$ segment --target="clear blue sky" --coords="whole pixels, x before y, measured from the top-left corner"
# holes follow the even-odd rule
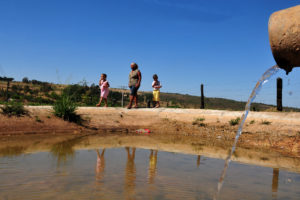
[[[151,91],[152,74],[157,73],[163,86],[162,91],[198,95],[201,82],[205,85],[205,95],[209,97],[221,97],[246,101],[255,83],[266,69],[275,64],[269,45],[268,34],[268,19],[272,12],[300,4],[300,0],[168,0],[0,0],[0,76],[8,76],[20,80],[24,77],[57,83],[77,83],[84,79],[90,84],[97,83],[101,73],[107,73],[112,87],[126,86],[131,62],[138,62],[143,76],[141,90]],[[295,106],[300,107],[300,68],[295,70],[287,77],[283,71],[268,82],[257,98],[257,102],[275,104],[276,93],[275,88],[276,79],[279,75],[284,80],[283,102],[284,106]]]

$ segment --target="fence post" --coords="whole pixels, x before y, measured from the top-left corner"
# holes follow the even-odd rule
[[[8,103],[9,98],[9,94],[10,82],[14,80],[14,78],[10,78],[4,77],[4,79],[2,80],[7,81],[6,96],[6,100]]]
[[[202,83],[201,86],[201,107],[199,108],[204,109],[205,105],[204,107],[204,87]]]
[[[282,111],[282,80],[281,78],[277,78],[277,111]]]
[[[273,172],[272,185],[272,192],[277,192],[278,190],[278,185],[279,173],[279,169],[277,168],[273,168]]]

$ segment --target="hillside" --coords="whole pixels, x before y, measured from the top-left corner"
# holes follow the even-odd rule
[[[26,79],[21,82],[15,81],[10,82],[8,93],[8,98],[21,102],[26,105],[52,105],[59,97],[63,93],[70,96],[79,106],[95,106],[99,99],[99,89],[97,85],[93,84],[89,86],[84,82],[78,84],[68,85],[56,84]],[[200,96],[185,95],[176,93],[161,93],[161,106],[165,107],[180,108],[200,108]],[[220,98],[205,97],[205,109],[228,110],[244,110],[246,102],[242,102],[228,99]],[[129,90],[125,90],[111,87],[109,97],[108,95],[109,106],[118,107],[122,105],[122,91],[124,94],[124,106],[129,102]],[[148,107],[148,102],[152,102],[152,92],[142,91],[139,94],[140,107]],[[270,105],[259,103],[253,103],[250,110],[263,111],[276,111],[276,107],[274,105]],[[0,81],[0,103],[4,103],[7,98],[7,82],[2,79]],[[282,111],[292,111],[299,112],[300,109],[296,108],[284,107]]]

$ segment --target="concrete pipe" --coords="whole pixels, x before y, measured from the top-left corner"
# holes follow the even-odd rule
[[[300,67],[300,5],[293,7],[287,9],[281,10],[272,14],[269,20],[269,25],[268,27],[270,44],[274,58],[278,66],[286,71],[287,75],[291,71],[293,67]]]

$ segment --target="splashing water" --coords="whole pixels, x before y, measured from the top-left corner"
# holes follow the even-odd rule
[[[224,181],[225,176],[228,168],[231,161],[232,154],[233,154],[236,148],[236,145],[239,138],[242,133],[242,129],[245,121],[250,110],[251,103],[253,102],[256,96],[259,92],[263,84],[264,84],[274,75],[278,72],[280,68],[276,65],[274,65],[274,66],[268,69],[262,76],[256,84],[251,94],[245,107],[245,110],[241,118],[241,122],[239,125],[238,131],[237,131],[233,145],[231,150],[227,158],[226,159],[223,171],[220,177],[218,184],[217,192],[215,196],[214,195],[214,200],[216,200],[222,188]]]

